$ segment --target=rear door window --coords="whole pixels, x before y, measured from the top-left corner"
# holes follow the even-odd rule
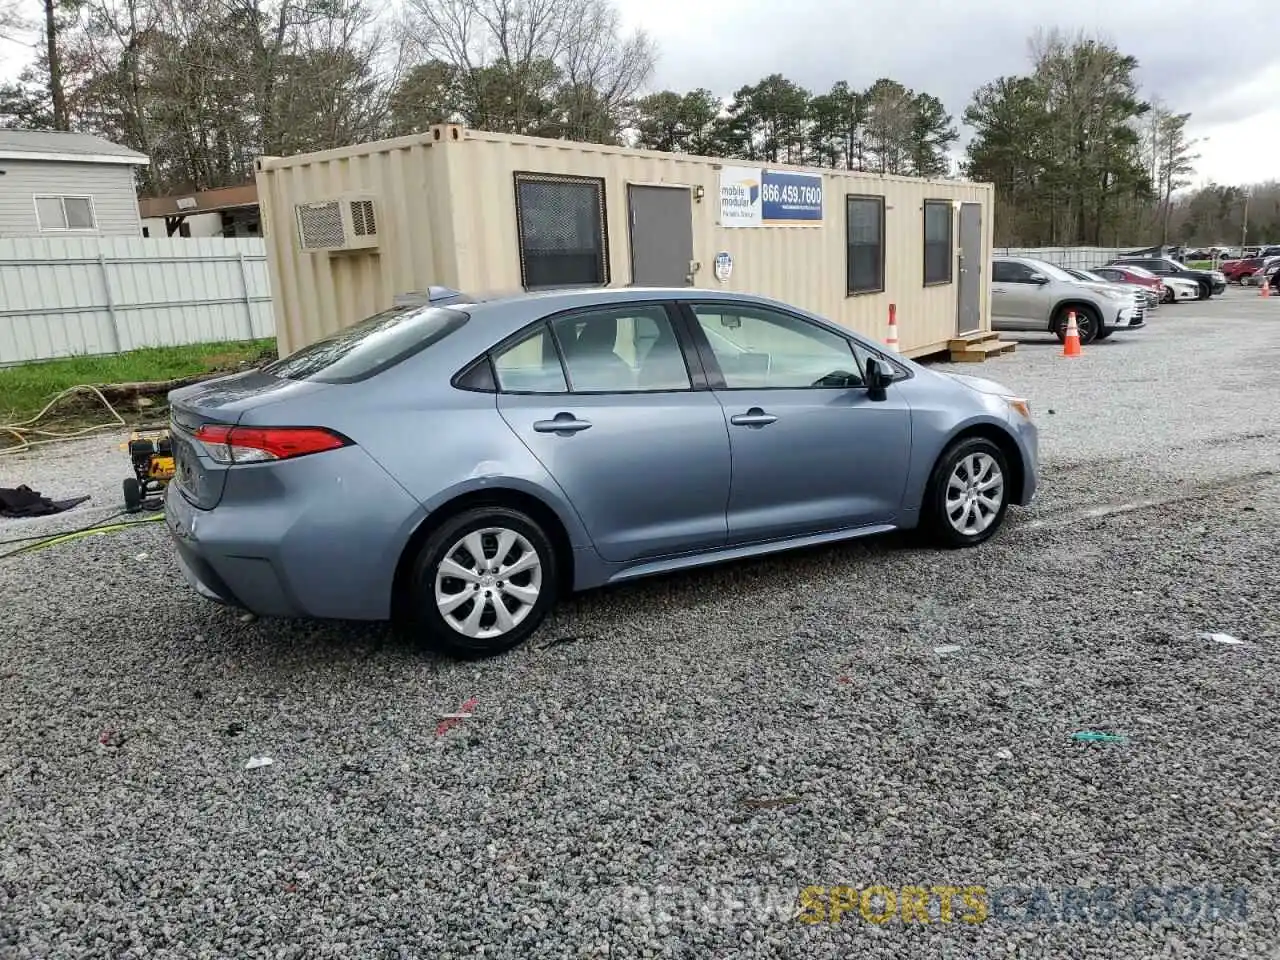
[[[351,383],[366,379],[391,367],[434,344],[462,326],[470,317],[459,309],[428,306],[393,307],[263,367],[264,372],[283,379],[335,383]]]
[[[492,359],[499,390],[505,393],[551,394],[568,392],[568,386],[559,354],[547,324],[542,323],[525,337],[493,354]]]

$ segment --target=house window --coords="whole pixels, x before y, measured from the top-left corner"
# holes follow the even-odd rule
[[[517,173],[515,177],[518,238],[522,283],[525,289],[573,286],[604,286],[609,281],[606,219],[604,203],[604,183],[602,179]]]
[[[40,231],[91,231],[97,228],[91,196],[35,196],[35,203]]]
[[[846,197],[847,209],[847,295],[882,292],[884,288],[885,256],[884,241],[885,201],[882,196],[851,196]]]
[[[923,232],[924,240],[924,285],[950,284],[953,278],[952,267],[953,207],[951,201],[925,200]]]

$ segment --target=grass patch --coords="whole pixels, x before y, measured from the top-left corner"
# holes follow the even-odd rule
[[[1186,261],[1184,265],[1189,269],[1206,270],[1216,269],[1212,261],[1208,260],[1196,260],[1192,261]]]
[[[11,424],[30,419],[60,392],[75,385],[162,381],[198,375],[232,372],[244,365],[275,356],[276,346],[273,338],[253,341],[209,343],[147,348],[111,355],[74,357],[0,368],[0,424]],[[110,417],[97,398],[70,398],[46,415],[49,423],[62,427],[104,422]],[[163,408],[154,407],[117,410],[128,419],[154,419]]]

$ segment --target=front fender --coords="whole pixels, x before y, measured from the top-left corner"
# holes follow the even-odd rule
[[[905,513],[918,520],[929,479],[942,453],[956,440],[965,436],[997,430],[1016,447],[1021,458],[1025,475],[1034,471],[1034,458],[1029,456],[1025,443],[1011,427],[1008,416],[991,413],[976,414],[954,423],[946,423],[952,414],[944,409],[929,410],[913,410],[913,433],[912,458],[903,503]],[[924,438],[941,438],[923,442]]]

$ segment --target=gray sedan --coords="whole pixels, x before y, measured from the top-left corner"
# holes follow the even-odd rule
[[[530,636],[561,594],[670,571],[892,531],[922,528],[944,547],[976,546],[997,532],[1011,504],[1028,505],[1036,490],[1037,434],[1026,400],[990,381],[932,371],[806,311],[768,299],[716,291],[634,289],[547,292],[483,300],[447,292],[428,302],[390,309],[261,369],[176,390],[169,396],[177,473],[166,494],[166,515],[183,571],[201,595],[263,615],[398,621],[456,655],[486,655],[510,648]]]

